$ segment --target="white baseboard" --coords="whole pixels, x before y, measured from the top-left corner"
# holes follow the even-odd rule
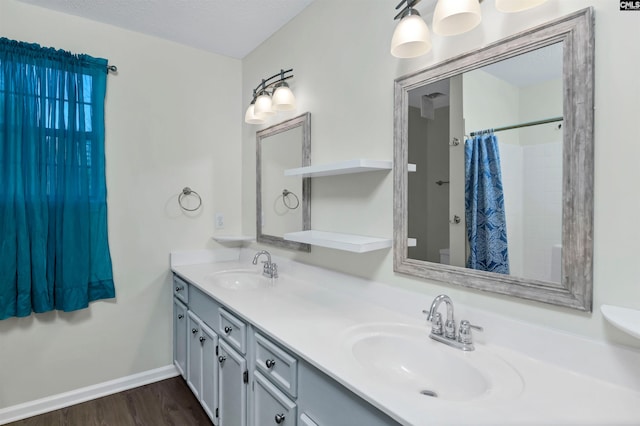
[[[163,367],[104,382],[94,385],[20,404],[0,409],[0,425],[1,425],[70,406],[116,393],[173,377],[177,376],[180,374],[173,364]]]

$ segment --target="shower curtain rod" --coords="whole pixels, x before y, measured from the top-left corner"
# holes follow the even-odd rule
[[[497,132],[507,130],[515,129],[519,128],[532,126],[554,122],[563,121],[563,117],[556,117],[552,118],[534,121],[519,124],[515,125],[507,126],[491,129],[488,129],[469,133],[471,137],[485,133],[489,131]]]

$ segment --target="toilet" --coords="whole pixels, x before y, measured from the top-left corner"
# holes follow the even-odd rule
[[[439,250],[440,256],[440,264],[444,264],[449,265],[450,263],[450,249],[448,248],[443,248]]]

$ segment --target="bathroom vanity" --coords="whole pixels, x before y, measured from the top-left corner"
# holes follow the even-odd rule
[[[476,351],[466,352],[429,339],[430,327],[421,311],[434,299],[370,281],[289,260],[278,259],[280,278],[270,279],[262,276],[262,267],[250,264],[255,252],[241,249],[203,252],[179,252],[171,254],[174,277],[174,363],[216,425],[364,425],[519,424],[638,424],[640,420],[640,354],[636,351],[596,342],[521,323],[454,303],[456,320],[466,319],[484,326],[484,332],[474,335]]]
[[[224,296],[225,292],[238,295],[258,309],[271,312],[285,320],[294,328],[300,327],[299,320],[294,316],[281,317],[285,312],[276,313],[283,305],[270,304],[268,293],[279,285],[278,279],[262,278],[261,267],[251,268],[251,263],[226,262],[211,264],[174,267],[173,291],[174,297],[174,364],[215,425],[280,425],[394,425],[398,423],[317,369],[285,341],[280,340],[257,321],[251,312]],[[198,278],[204,272],[204,279]]]

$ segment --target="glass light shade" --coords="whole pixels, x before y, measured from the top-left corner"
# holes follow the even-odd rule
[[[508,13],[515,12],[523,11],[540,5],[546,2],[546,0],[496,0],[495,5],[499,11]]]
[[[481,12],[478,0],[438,0],[434,13],[433,22],[433,31],[437,34],[445,36],[450,36],[464,33],[473,29],[481,22]]]
[[[431,49],[432,45],[431,41],[430,32],[427,25],[418,13],[405,16],[401,19],[396,28],[393,35],[391,45],[391,54],[396,57],[401,58],[413,58],[428,53]]]
[[[289,87],[286,83],[282,82],[276,88],[273,94],[272,99],[272,109],[276,111],[285,111],[294,110],[296,107],[296,102],[295,97]]]
[[[265,120],[263,116],[256,115],[254,106],[253,102],[248,108],[245,114],[245,122],[249,124],[262,124],[266,121]]]
[[[254,113],[259,116],[269,116],[277,114],[272,108],[272,100],[270,96],[266,93],[262,93],[262,94],[258,96],[255,102],[254,109]]]

